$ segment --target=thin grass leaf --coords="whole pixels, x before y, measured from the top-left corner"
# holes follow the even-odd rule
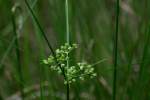
[[[48,45],[48,46],[51,51],[53,56],[54,56],[55,62],[59,65],[59,66],[65,79],[66,79],[65,72],[64,74],[64,69],[60,66],[61,65],[57,63],[59,62],[57,61],[55,52],[54,51],[46,35],[45,34],[45,33],[42,27],[37,18],[29,4],[27,0],[24,0],[26,5],[30,12],[33,18],[33,19],[37,25],[37,27],[38,27],[40,31],[42,36],[43,36],[45,40]],[[69,87],[69,86],[68,84],[67,87],[67,91]],[[68,92],[67,93],[68,95]]]
[[[0,62],[0,68],[1,68],[3,64],[9,53],[10,53],[14,46],[15,41],[17,37],[15,36],[13,36],[12,40],[11,40],[9,45],[8,48],[7,48],[5,53],[4,53]],[[37,2],[37,0],[35,0],[32,5],[31,7],[33,8]],[[28,17],[28,15],[24,17],[26,18],[23,20],[23,23],[24,25],[24,21],[25,23]],[[9,25],[10,27],[12,26],[10,25]],[[9,27],[8,29],[10,29]],[[21,32],[17,32],[19,33]],[[22,26],[23,28],[23,25]],[[9,31],[8,30],[8,32],[9,32]],[[19,35],[20,34],[18,34],[18,35]],[[15,48],[16,48],[16,47],[15,46]]]
[[[116,29],[114,35],[114,53],[113,58],[114,62],[113,60],[114,65],[113,76],[113,87],[112,94],[113,92],[112,99],[112,100],[116,100],[116,88],[117,84],[116,86],[117,80],[117,63],[118,61],[117,60],[118,56],[117,58],[118,54],[118,38],[119,24],[119,0],[116,0]]]
[[[30,12],[38,27],[41,33],[45,40],[48,45],[48,46],[50,49],[53,55],[55,55],[54,51],[46,35],[45,34],[45,33],[42,27],[37,18],[29,4],[27,0],[24,0],[26,5]]]
[[[24,83],[23,85],[24,82],[22,69],[21,64],[20,52],[19,47],[19,41],[17,37],[18,37],[16,26],[15,18],[15,14],[17,7],[18,6],[16,6],[12,8],[12,17],[11,15],[12,21],[13,31],[15,36],[16,36],[15,42],[16,50],[15,48],[17,59],[17,68],[19,79],[19,85],[22,98],[24,100],[24,89],[23,91],[24,87]]]
[[[139,73],[139,79],[140,81],[143,73],[144,75],[143,71],[145,64],[146,59],[148,51],[150,39],[150,28],[148,27],[147,35],[146,38],[147,36],[146,40],[143,51],[142,61],[141,61]]]

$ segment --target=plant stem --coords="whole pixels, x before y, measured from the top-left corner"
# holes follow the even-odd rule
[[[117,60],[118,52],[117,54],[118,50],[118,32],[119,28],[118,30],[119,24],[119,0],[117,0],[116,3],[116,28],[114,36],[114,53],[113,58],[114,62],[113,60],[114,65],[113,76],[113,88],[112,93],[113,91],[112,100],[116,100],[116,85],[117,81],[116,83],[117,79]]]
[[[141,80],[144,73],[143,72],[144,68],[146,65],[146,57],[148,56],[148,52],[150,39],[150,29],[148,26],[148,29],[146,33],[146,41],[144,46],[143,53],[142,60],[140,64],[139,77],[139,82],[142,82],[142,80]],[[150,25],[149,24],[149,26],[150,26]]]
[[[37,18],[32,9],[27,1],[28,0],[25,0],[25,3],[27,6],[32,15],[32,16],[36,23],[41,33],[48,45],[48,46],[50,49],[53,55],[55,55],[54,51],[47,37],[46,37],[45,33],[40,24]]]
[[[37,25],[37,26],[39,29],[46,42],[47,43],[50,50],[51,50],[52,54],[54,57],[55,61],[58,65],[62,72],[64,79],[67,79],[65,73],[65,71],[64,70],[58,62],[56,56],[56,55],[48,39],[45,34],[45,33],[38,20],[32,9],[29,4],[27,0],[25,0],[25,3],[30,12],[32,16],[35,21],[35,22]],[[70,85],[67,85],[68,89],[67,87],[67,91],[69,91],[69,87],[68,86]],[[67,82],[67,84],[68,84],[68,83]]]
[[[52,53],[53,57],[54,55],[55,61],[56,62],[59,66],[63,73],[64,78],[65,76],[65,74],[63,68],[61,68],[60,63],[59,65],[58,63],[55,52],[54,51],[48,39],[45,34],[45,33],[38,20],[32,9],[29,4],[27,0],[25,0],[25,3],[30,12],[32,16],[35,21],[35,22],[37,25],[37,26],[39,29],[47,44]]]
[[[35,22],[37,25],[37,26],[39,29],[47,44],[52,53],[53,57],[54,56],[56,64],[57,63],[58,65],[58,63],[55,52],[54,51],[46,35],[45,34],[45,33],[38,20],[32,9],[27,1],[28,0],[25,0],[25,3],[30,12],[32,16],[35,21]],[[64,77],[65,77],[64,71],[63,70],[60,65],[59,66],[63,73]]]
[[[15,45],[16,49],[15,47],[17,59],[17,68],[19,79],[19,86],[21,94],[22,99],[24,100],[24,89],[23,91],[24,87],[23,82],[24,84],[23,74],[21,66],[20,56],[19,43],[17,32],[15,20],[15,12],[17,8],[17,7],[13,9],[12,10],[11,20],[12,19],[13,32],[16,37],[15,41]]]
[[[70,97],[68,96],[70,96],[69,91],[69,83],[66,84],[67,92],[67,100],[69,100]]]
[[[68,0],[66,0],[65,6],[66,18],[66,33],[67,43],[71,44],[70,43],[70,33],[69,20],[69,11],[68,4]]]
[[[65,3],[65,7],[66,21],[66,39],[68,44],[70,44],[70,36],[69,23],[69,11],[68,4],[68,0],[66,0]],[[67,80],[67,100],[69,100],[69,91],[70,93],[69,88],[68,78]],[[69,66],[69,58],[67,61],[67,69]],[[67,56],[69,56],[68,54]]]
[[[16,36],[14,36],[11,41],[5,53],[3,54],[2,59],[0,62],[0,68],[1,68],[6,58],[11,51],[15,42]],[[37,2],[37,0],[35,0],[31,7],[33,8]],[[24,25],[24,23],[28,17],[28,15],[24,17],[23,23]]]

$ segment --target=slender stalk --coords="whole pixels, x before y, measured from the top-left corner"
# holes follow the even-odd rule
[[[2,96],[0,96],[0,100],[3,100]]]
[[[139,77],[139,82],[142,82],[142,80],[141,80],[144,73],[143,72],[145,66],[146,60],[145,58],[147,57],[149,45],[150,39],[150,28],[148,26],[148,31],[146,32],[147,34],[146,33],[147,36],[146,41],[144,46],[143,53],[142,60],[140,64]]]
[[[48,39],[45,34],[45,33],[38,20],[32,9],[29,4],[27,0],[24,0],[26,5],[30,12],[32,16],[35,21],[35,22],[37,25],[37,26],[39,29],[46,42],[47,43],[50,50],[51,50],[52,54],[54,57],[55,61],[58,65],[62,72],[64,79],[66,79],[66,76],[64,70],[58,62],[56,56],[56,55]],[[67,83],[67,87],[70,86],[68,84]],[[67,91],[69,91],[69,89],[67,88],[67,90]],[[68,92],[66,92],[68,93],[70,92]],[[68,98],[68,100],[69,100],[69,99]]]
[[[67,100],[69,100],[70,96],[70,95],[69,91],[70,93],[69,88],[69,83],[66,84],[67,92]]]
[[[112,94],[113,92],[112,99],[112,100],[116,100],[116,85],[117,81],[116,83],[117,79],[117,60],[118,52],[117,54],[118,50],[118,33],[119,27],[118,29],[119,25],[119,0],[116,0],[116,28],[114,36],[114,53],[113,58],[114,62],[113,60],[114,65],[113,76],[113,87]]]
[[[36,23],[41,33],[48,45],[48,46],[50,49],[53,55],[55,55],[54,51],[48,39],[45,34],[45,33],[40,24],[37,18],[29,4],[27,0],[25,0],[25,3],[30,12],[31,12],[32,16]]]
[[[0,62],[0,68],[1,68],[6,58],[11,51],[15,42],[16,36],[14,36],[11,41],[5,53],[3,54],[2,59]],[[31,7],[33,8],[37,2],[37,0],[34,0],[34,2]],[[24,25],[24,23],[28,17],[28,15],[24,17],[23,23]]]
[[[145,84],[145,80],[147,80],[146,75],[147,77],[147,72],[146,70],[148,69],[146,69],[149,63],[147,62],[147,58],[149,58],[149,50],[150,36],[150,23],[148,19],[148,13],[149,15],[148,6],[148,0],[145,0],[144,4],[145,8],[144,6],[145,13],[143,15],[144,22],[143,23],[145,27],[145,34],[146,38],[145,39],[143,51],[142,55],[142,59],[141,60],[139,73],[138,80],[136,84],[137,84],[139,89],[138,90],[136,89],[137,95],[136,93],[137,97],[137,98],[142,99],[140,95],[144,95],[143,92],[144,92],[143,85],[145,85],[144,82]]]
[[[70,43],[70,36],[69,23],[69,11],[68,4],[68,0],[66,0],[65,3],[65,7],[66,21],[66,40],[69,45]],[[66,84],[67,88],[67,100],[69,100],[69,84],[67,80],[67,86]],[[67,67],[69,67],[69,58],[67,61]],[[68,54],[68,56],[69,56],[69,55]]]
[[[38,20],[32,9],[29,4],[27,0],[24,0],[26,5],[30,12],[32,16],[35,21],[35,22],[37,25],[37,26],[39,29],[47,44],[52,53],[52,54],[54,57],[56,63],[57,63],[61,70],[65,79],[66,79],[65,73],[64,70],[60,65],[57,60],[56,55],[48,39],[45,34],[45,33]]]
[[[143,68],[145,65],[145,60],[147,59],[145,59],[148,55],[148,51],[150,39],[150,23],[148,19],[148,13],[149,15],[148,11],[149,13],[148,8],[148,0],[145,0],[144,4],[145,8],[144,7],[145,12],[143,16],[144,20],[145,18],[144,23],[145,27],[146,39],[143,50],[142,60],[140,65],[139,76],[139,81],[140,79],[139,83],[140,82],[142,77],[143,71],[144,68]]]
[[[90,66],[94,66],[103,62],[107,61],[109,59],[103,58],[105,59],[100,60]]]
[[[16,49],[15,47],[17,59],[17,68],[19,79],[19,86],[22,98],[24,100],[24,89],[23,91],[24,87],[23,82],[24,84],[23,74],[21,66],[20,56],[19,43],[17,32],[15,20],[15,9],[12,9],[12,13],[11,18],[12,20],[13,32],[16,37],[15,41],[15,45]]]
[[[71,44],[70,43],[70,28],[69,25],[70,27],[69,22],[69,10],[68,6],[69,8],[68,4],[68,0],[66,0],[65,6],[66,18],[66,35],[67,43]]]
[[[3,94],[1,92],[1,87],[0,89],[0,100],[4,100]]]

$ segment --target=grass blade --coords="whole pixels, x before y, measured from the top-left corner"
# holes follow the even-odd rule
[[[32,9],[29,4],[27,0],[24,0],[26,5],[30,12],[38,27],[41,33],[45,40],[48,45],[48,46],[50,49],[53,55],[55,55],[54,51],[48,39],[45,34],[45,33],[38,20]]]
[[[17,8],[17,6],[16,6],[12,8],[12,17],[11,15],[12,21],[13,30],[15,37],[16,35],[15,44],[16,49],[15,47],[17,59],[17,68],[19,79],[19,86],[22,98],[24,100],[24,89],[23,91],[24,88],[24,84],[23,86],[24,81],[23,76],[21,64],[21,63],[20,59],[21,61],[20,54],[19,45],[19,41],[17,37],[18,37],[17,31],[15,30],[17,30],[16,27],[15,16],[15,12]]]
[[[54,51],[47,37],[46,36],[44,31],[42,27],[41,26],[41,25],[38,20],[32,9],[29,4],[27,0],[24,0],[26,5],[30,12],[34,20],[37,25],[37,26],[39,29],[46,42],[47,43],[50,50],[51,50],[52,54],[54,57],[56,63],[58,64],[61,70],[65,79],[66,79],[65,72],[64,74],[64,70],[60,65],[60,63],[59,65],[58,63],[55,52]],[[67,85],[67,92],[69,89],[69,85]],[[67,94],[69,93],[68,91]]]
[[[0,68],[1,68],[6,58],[11,51],[14,46],[15,41],[17,37],[15,36],[14,36],[11,41],[6,51],[2,57],[1,61],[0,62]],[[34,7],[37,2],[37,0],[35,0],[32,5],[32,9]],[[28,17],[28,15],[27,15],[24,20],[23,22],[25,22]],[[22,26],[23,26],[23,25],[22,24]],[[16,47],[15,46],[15,48],[16,48]]]
[[[113,60],[114,65],[113,76],[113,90],[112,94],[113,92],[112,99],[112,100],[116,100],[116,85],[117,81],[116,83],[117,79],[117,60],[118,52],[117,54],[118,50],[118,38],[119,24],[119,0],[117,0],[116,3],[116,28],[114,36],[114,53],[113,58],[114,62]]]
[[[145,65],[145,60],[147,59],[145,59],[147,56],[149,46],[150,38],[150,29],[148,29],[146,41],[144,46],[142,60],[140,66],[139,75],[139,79],[140,81],[143,73],[143,68]]]

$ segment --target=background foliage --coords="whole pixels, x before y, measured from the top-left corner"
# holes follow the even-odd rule
[[[49,68],[41,64],[41,60],[47,58],[51,54],[45,41],[41,35],[39,30],[36,24],[24,3],[23,0],[0,0],[0,100],[19,100],[20,96],[19,82],[20,83],[17,67],[18,63],[15,48],[19,48],[20,52],[20,61],[22,70],[23,78],[21,82],[24,86],[25,96],[26,100],[61,100],[65,99],[65,89],[62,77],[59,77],[56,73],[49,70]],[[115,31],[115,18],[116,14],[115,12],[116,0],[69,0],[69,14],[71,42],[79,44],[79,48],[71,55],[73,58],[71,62],[73,63],[77,61],[87,60],[89,63],[93,64],[99,60],[106,59],[105,61],[95,66],[96,71],[98,75],[95,79],[88,80],[88,81],[73,83],[70,88],[72,100],[110,100],[112,96],[113,68],[113,35]],[[117,79],[117,100],[150,100],[150,77],[150,49],[149,45],[150,31],[150,0],[120,0],[119,40],[118,43],[118,56]],[[66,41],[65,0],[28,0],[46,33],[46,35],[53,47],[55,49],[64,44]],[[17,11],[15,15],[17,26],[18,37],[13,34],[13,30],[11,16],[11,8],[19,3],[21,11]],[[15,42],[16,38],[18,38],[19,43],[19,47],[16,47]]]

